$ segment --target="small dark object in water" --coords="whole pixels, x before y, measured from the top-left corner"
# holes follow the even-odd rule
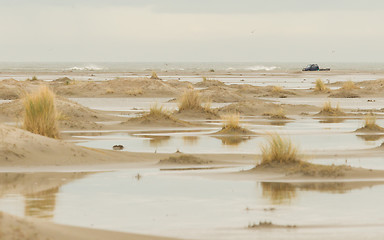
[[[369,99],[368,98],[367,102],[375,102],[375,100]]]
[[[114,145],[113,148],[113,150],[123,150],[124,148],[124,146],[122,145]]]
[[[135,177],[138,181],[143,177],[138,173]]]

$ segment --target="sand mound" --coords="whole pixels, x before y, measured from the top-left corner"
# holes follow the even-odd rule
[[[192,155],[184,154],[180,154],[182,155],[176,155],[168,157],[170,158],[163,159],[159,161],[159,164],[189,164],[194,165],[209,164],[213,162],[213,161],[201,159]]]
[[[253,116],[258,116],[262,115],[267,112],[269,112],[273,109],[282,109],[286,113],[293,115],[298,114],[305,112],[315,112],[319,110],[319,108],[314,106],[306,105],[296,105],[282,104],[280,105],[272,103],[267,102],[263,100],[253,100],[251,101],[243,101],[227,105],[218,109],[218,112],[223,115],[233,113],[238,113],[242,115]]]
[[[233,103],[226,106],[222,107],[218,110],[220,114],[239,113],[239,114],[244,115],[253,116],[262,114],[266,110],[276,106],[276,104],[268,103],[263,102],[265,101],[259,100],[256,100],[252,101],[242,101],[237,103]]]
[[[36,89],[38,88],[38,84],[32,84],[29,82],[22,81],[18,81],[13,79],[8,79],[0,81],[0,99],[9,99],[11,100],[20,98],[21,95],[26,92],[30,92],[31,90]]]
[[[183,121],[175,117],[165,113],[155,114],[148,113],[140,117],[130,119],[123,123],[121,124],[137,124],[151,126],[176,126],[181,127],[190,126],[191,124],[185,121]]]
[[[224,86],[226,85],[222,82],[218,80],[212,79],[207,79],[204,81],[199,82],[193,85],[196,87],[201,88],[206,88],[214,86]]]
[[[256,134],[254,132],[249,130],[242,127],[235,127],[237,128],[230,127],[226,128],[224,126],[221,130],[213,134],[216,135],[252,135]]]
[[[179,89],[193,89],[193,85],[189,82],[187,81],[171,80],[166,80],[166,82],[165,83],[172,87]]]
[[[75,227],[56,224],[49,222],[33,219],[23,219],[0,212],[0,234],[1,240],[20,240],[24,239],[43,240],[90,240],[88,239],[97,240],[113,239],[116,240],[172,240],[172,238],[162,237],[148,236],[137,234],[124,233],[93,229],[89,228]]]
[[[146,78],[127,78],[129,79],[117,78],[119,79],[99,82],[76,81],[70,84],[66,84],[66,82],[58,81],[52,81],[51,86],[58,95],[66,96],[87,97],[124,97],[137,96],[158,97],[177,96],[181,90],[163,81]]]
[[[0,133],[3,139],[0,143],[0,166],[39,166],[44,165],[48,166],[75,165],[89,163],[107,163],[114,158],[114,161],[123,161],[123,155],[118,155],[111,151],[96,150],[80,147],[70,143],[45,137],[40,135],[35,134],[16,128],[3,125],[0,125]]]
[[[95,110],[92,110],[79,104],[64,98],[56,98],[55,102],[57,109],[59,113],[59,119],[60,128],[69,129],[98,129],[102,127],[100,125],[95,123],[95,121],[109,121],[118,119],[117,117],[109,116]],[[22,122],[24,108],[23,105],[22,100],[18,99],[11,102],[7,103],[0,104],[0,115],[3,120],[10,121],[15,121]]]
[[[384,90],[384,79],[378,79],[376,80],[372,80],[364,81],[356,83],[356,86],[360,87],[367,91],[372,92],[380,91]]]
[[[171,115],[177,118],[188,120],[193,119],[191,120],[200,119],[218,119],[219,117],[219,115],[214,111],[205,111],[202,107],[201,109],[187,110],[186,110],[175,112]]]
[[[329,97],[334,98],[360,98],[360,96],[358,94],[353,91],[351,91],[342,89],[340,90],[335,92],[329,95]]]
[[[337,108],[331,108],[333,109],[329,109],[325,110],[323,109],[318,113],[314,115],[316,116],[344,116],[347,114],[345,113],[339,109]]]
[[[236,92],[239,94],[243,95],[244,94],[260,95],[264,95],[265,93],[265,88],[263,87],[255,86],[247,84],[241,84],[237,85],[231,85],[231,87],[233,87],[237,88]]]
[[[61,82],[67,84],[75,83],[73,82],[75,81],[67,77],[63,77],[59,78],[53,81],[56,82]]]
[[[295,175],[311,177],[340,177],[344,176],[346,172],[351,170],[352,168],[348,166],[323,165],[309,163],[302,161],[297,161],[290,163],[285,163],[271,162],[257,165],[255,168],[250,170],[251,171],[261,172],[266,171],[275,171],[284,173],[287,175]]]
[[[275,111],[277,112],[272,112],[264,113],[261,115],[271,118],[269,119],[282,120],[288,120],[289,118],[285,116],[284,112],[278,113],[280,112]]]
[[[234,102],[244,101],[245,96],[239,94],[233,89],[229,87],[223,86],[211,86],[207,88],[200,91],[201,97],[204,99],[208,99],[212,101],[213,102],[223,103]]]
[[[268,86],[264,88],[265,94],[264,92],[263,97],[272,97],[285,98],[288,96],[292,96],[297,95],[294,91],[288,90],[286,90],[282,88],[274,86]]]
[[[371,125],[368,126],[370,127],[365,126],[360,128],[354,131],[357,132],[363,133],[378,132],[384,132],[384,128],[381,127],[375,124]]]

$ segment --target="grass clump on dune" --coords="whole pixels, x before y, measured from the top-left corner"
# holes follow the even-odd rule
[[[366,131],[379,132],[383,132],[384,130],[384,128],[381,127],[376,124],[376,116],[372,114],[369,114],[365,116],[364,121],[364,125],[363,127],[356,130],[357,131]]]
[[[239,114],[233,114],[229,115],[223,116],[223,129],[239,129],[241,128],[240,123],[240,118]]]
[[[299,150],[292,142],[289,138],[284,138],[277,134],[272,134],[268,136],[268,141],[266,145],[261,146],[262,158],[260,164],[256,166],[256,169],[265,168],[269,168],[278,170],[283,172],[287,174],[298,174],[306,176],[310,176],[333,177],[343,176],[343,171],[349,169],[348,167],[344,166],[340,166],[330,165],[332,166],[314,164],[307,162],[301,160]]]
[[[272,86],[272,90],[270,90],[274,93],[278,94],[283,92],[285,90],[280,86]]]
[[[150,79],[160,80],[160,79],[155,71],[153,71],[151,75]]]
[[[320,79],[317,79],[315,83],[315,87],[314,91],[317,92],[323,93],[327,93],[331,90],[326,86],[325,86],[324,82]]]
[[[153,116],[170,116],[170,115],[169,111],[162,106],[163,105],[159,105],[156,103],[150,106],[150,110],[148,114],[148,115]]]
[[[222,129],[216,134],[220,134],[241,135],[250,135],[254,134],[253,132],[240,126],[240,116],[237,112],[237,114],[233,114],[222,116]]]
[[[282,138],[280,135],[276,134],[272,134],[274,135],[270,135],[268,140],[268,144],[261,147],[262,155],[262,164],[275,163],[295,163],[299,161],[298,150],[298,148],[292,144],[291,140],[287,138]]]
[[[55,96],[53,92],[46,86],[42,86],[37,92],[26,95],[23,100],[24,108],[24,118],[23,127],[24,129],[33,133],[53,138],[59,138],[59,133],[57,125],[58,112],[57,112],[55,104]]]
[[[329,101],[327,102],[325,102],[321,110],[318,114],[321,115],[326,115],[333,116],[344,115],[345,113],[341,111],[339,105],[335,106],[337,107],[332,107],[331,102]]]
[[[342,85],[341,89],[344,90],[348,90],[361,89],[357,86],[356,86],[354,82],[350,80],[348,81],[347,81]]]
[[[179,112],[181,112],[187,110],[197,110],[202,112],[211,113],[215,114],[211,107],[211,102],[210,100],[206,101],[204,105],[202,105],[202,99],[198,92],[198,91],[191,89],[190,90],[186,90],[181,97],[178,104]]]
[[[171,125],[184,126],[188,125],[188,123],[179,119],[178,119],[171,115],[171,111],[165,109],[162,105],[158,105],[157,103],[154,104],[150,106],[150,111],[140,117],[132,118],[127,121],[128,122],[137,122],[141,124],[146,124]]]
[[[278,108],[276,109],[272,112],[268,113],[264,113],[263,116],[268,116],[272,119],[288,119],[285,114],[285,112],[283,108]]]
[[[181,97],[180,101],[178,105],[179,109],[179,111],[188,110],[198,110],[202,108],[201,105],[202,101],[200,96],[198,92],[194,90],[186,90]]]

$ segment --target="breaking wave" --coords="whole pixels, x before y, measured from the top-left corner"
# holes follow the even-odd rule
[[[271,67],[261,65],[257,65],[257,66],[248,67],[247,70],[256,71],[263,71],[261,70],[267,71],[271,71],[276,69],[279,67],[273,66],[269,66]]]
[[[68,69],[68,70],[75,71],[98,71],[103,70],[103,68],[92,65],[88,65],[90,66],[79,67],[75,66]]]

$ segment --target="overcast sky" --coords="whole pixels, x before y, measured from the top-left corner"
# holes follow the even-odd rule
[[[326,61],[339,62],[351,61],[358,62],[384,62],[384,0],[324,0],[320,1],[302,0],[107,0],[0,0],[0,61],[192,61],[214,61],[293,62],[297,61],[314,62],[322,62]]]

